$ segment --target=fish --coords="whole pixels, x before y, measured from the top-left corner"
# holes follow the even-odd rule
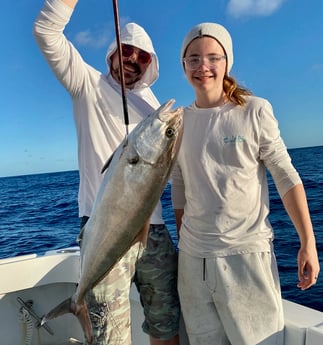
[[[86,301],[86,294],[103,279],[126,252],[132,244],[139,240],[144,241],[149,227],[149,219],[161,196],[168,180],[181,143],[183,131],[183,107],[172,110],[175,100],[171,99],[145,118],[130,132],[116,149],[104,168],[104,175],[92,209],[90,217],[85,226],[81,246],[81,263],[80,278],[74,295],[61,303],[43,317],[41,322],[42,326],[49,320],[66,313],[72,313],[78,318],[88,344],[93,344],[93,333]]]

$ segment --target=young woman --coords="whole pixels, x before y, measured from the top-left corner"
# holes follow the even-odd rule
[[[315,284],[320,269],[313,230],[304,189],[300,178],[292,163],[280,134],[270,103],[266,100],[252,95],[248,90],[241,87],[229,75],[233,62],[232,40],[229,33],[223,26],[213,23],[203,23],[194,27],[185,37],[181,52],[181,59],[187,79],[195,91],[195,101],[184,109],[184,133],[182,144],[172,178],[172,196],[179,235],[179,267],[178,286],[182,310],[191,345],[228,344],[236,345],[283,344],[283,333],[284,323],[279,278],[272,244],[273,230],[268,219],[269,203],[266,169],[270,171],[285,207],[299,235],[300,247],[298,254],[299,287],[304,290]]]

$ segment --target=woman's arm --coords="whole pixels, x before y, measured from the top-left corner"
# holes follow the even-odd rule
[[[315,284],[320,270],[315,238],[311,220],[308,205],[304,188],[302,184],[297,184],[284,195],[282,199],[284,206],[290,218],[294,225],[299,237],[301,246],[298,253],[298,274],[299,280],[298,287],[304,290]]]
[[[178,240],[180,237],[180,230],[182,222],[182,218],[184,213],[184,209],[174,209],[174,213],[175,217],[177,232],[178,236]]]

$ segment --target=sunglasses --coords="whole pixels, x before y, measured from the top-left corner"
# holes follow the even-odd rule
[[[136,52],[137,57],[137,61],[142,64],[146,64],[150,62],[151,60],[151,56],[149,53],[127,44],[122,44],[122,55],[124,58],[128,58],[130,57]]]

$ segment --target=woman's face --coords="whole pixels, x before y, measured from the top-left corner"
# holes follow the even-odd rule
[[[193,87],[198,92],[206,92],[211,91],[215,88],[218,90],[223,88],[223,81],[226,71],[227,64],[224,49],[213,37],[204,36],[203,37],[194,39],[188,46],[186,52],[184,62],[185,73],[188,80]]]

